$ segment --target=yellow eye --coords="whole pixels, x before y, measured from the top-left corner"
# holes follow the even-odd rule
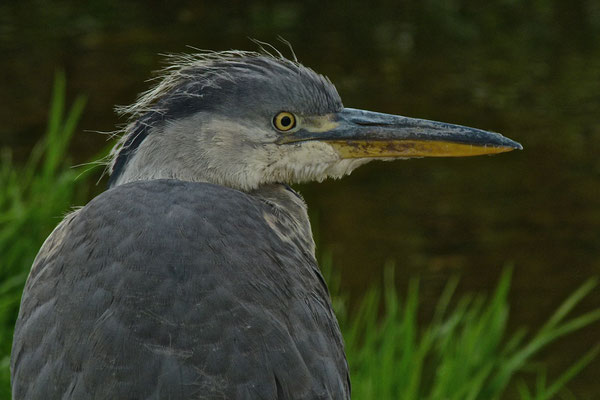
[[[292,113],[288,112],[280,112],[274,117],[273,122],[273,126],[280,131],[288,131],[295,127],[296,123],[296,118]]]

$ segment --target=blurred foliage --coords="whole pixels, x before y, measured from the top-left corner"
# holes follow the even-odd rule
[[[86,199],[86,190],[75,181],[79,173],[71,168],[67,150],[77,123],[81,115],[85,102],[84,97],[78,97],[69,111],[65,113],[65,81],[64,74],[58,73],[55,80],[47,131],[42,141],[35,146],[25,166],[15,166],[11,158],[10,149],[2,149],[0,164],[0,259],[0,362],[2,368],[0,372],[0,398],[10,398],[8,366],[14,325],[17,316],[21,294],[28,272],[41,245],[66,212],[75,204],[80,204]]]
[[[403,299],[397,292],[394,276],[394,264],[388,265],[385,271],[382,288],[378,285],[371,288],[361,300],[357,312],[348,312],[347,297],[340,293],[339,278],[332,266],[331,257],[326,256],[322,262],[344,338],[351,372],[353,397],[359,399],[450,400],[491,400],[517,397],[523,400],[540,400],[551,399],[558,395],[573,395],[565,387],[566,383],[592,361],[600,350],[600,341],[550,384],[546,379],[545,366],[538,366],[536,386],[531,390],[523,378],[523,373],[532,363],[534,356],[549,344],[561,337],[600,320],[600,308],[569,319],[566,315],[598,285],[594,278],[581,286],[564,301],[542,327],[532,335],[522,328],[511,334],[507,330],[509,311],[508,298],[512,269],[505,270],[492,296],[476,295],[463,296],[451,306],[458,279],[449,282],[440,297],[430,323],[425,325],[419,321],[419,282],[413,278]],[[521,379],[514,379],[519,372]]]

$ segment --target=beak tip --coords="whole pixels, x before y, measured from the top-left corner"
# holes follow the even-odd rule
[[[511,140],[510,146],[512,149],[513,150],[523,150],[523,146],[519,143],[515,141]]]
[[[500,141],[496,142],[501,145],[499,146],[505,147],[509,149],[508,151],[517,150],[523,150],[523,146],[518,142],[513,140],[498,133],[494,132],[488,132],[493,134]]]

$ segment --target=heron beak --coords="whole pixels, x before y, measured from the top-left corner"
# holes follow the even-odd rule
[[[458,125],[349,108],[345,108],[336,114],[308,119],[306,124],[299,130],[282,138],[279,143],[291,143],[312,140],[322,141],[331,145],[339,154],[341,158],[401,158],[424,157],[458,157],[500,153],[523,148],[520,144],[497,133]]]

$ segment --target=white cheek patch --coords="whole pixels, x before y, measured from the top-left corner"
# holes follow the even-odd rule
[[[343,159],[333,165],[326,171],[329,177],[336,178],[340,178],[351,173],[355,169],[360,166],[366,164],[374,159],[368,158],[359,158],[357,159]]]
[[[276,147],[271,154],[275,160],[268,167],[269,172],[278,178],[281,182],[303,182],[311,180],[322,180],[327,177],[326,170],[340,160],[339,156],[332,146],[322,142],[311,141],[285,145],[275,145]]]
[[[297,183],[311,181],[322,181],[327,178],[339,178],[350,173],[357,167],[370,161],[370,159],[341,159],[336,150],[330,145],[325,142],[313,141],[308,141],[289,145],[278,145],[271,155],[276,159],[269,167],[266,175],[271,175],[281,182]]]

